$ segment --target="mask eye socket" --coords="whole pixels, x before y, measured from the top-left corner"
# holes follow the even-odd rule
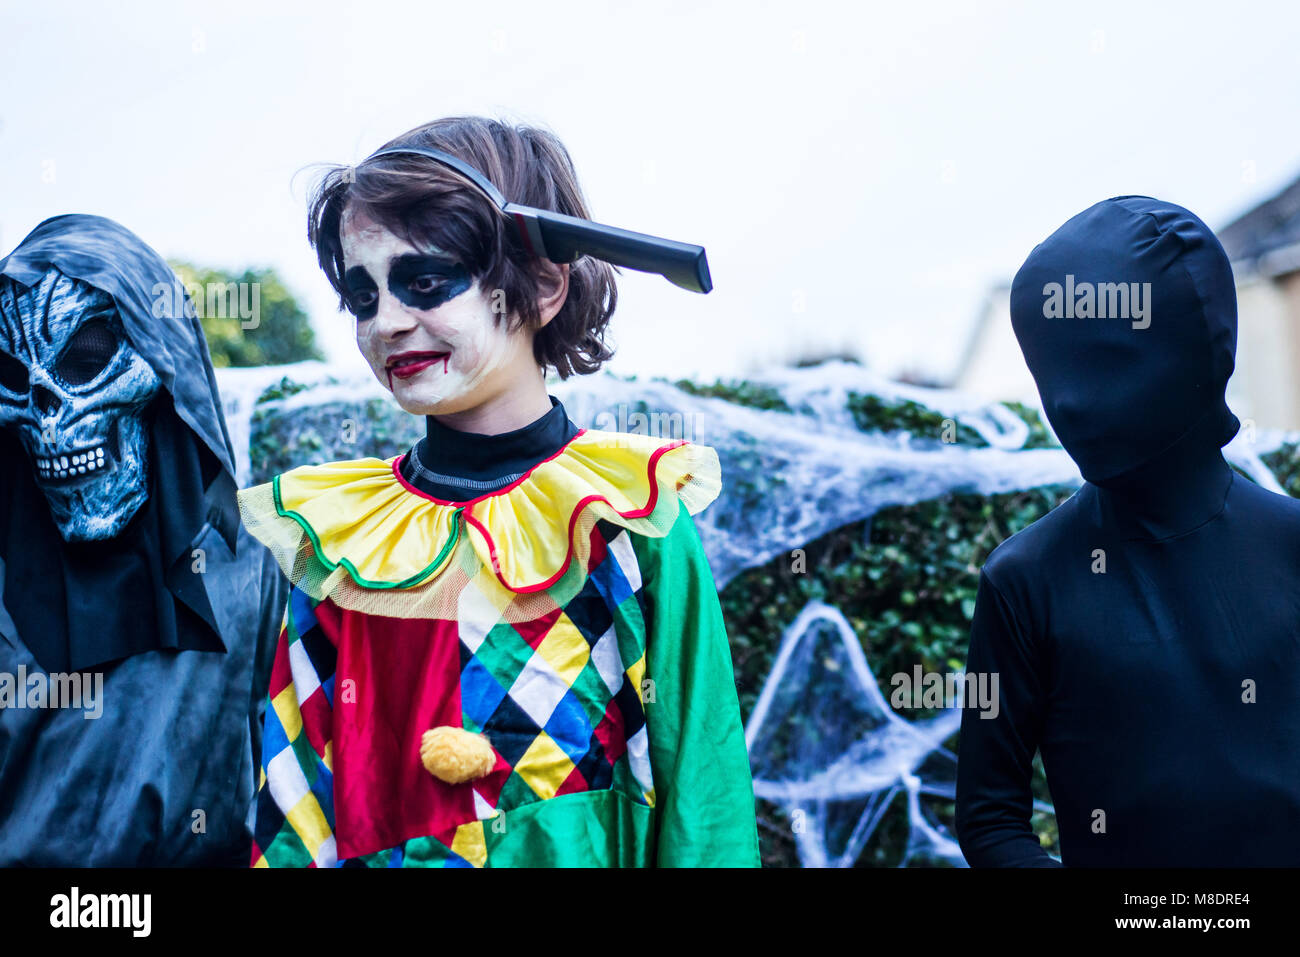
[[[105,320],[92,320],[81,327],[74,335],[66,347],[55,368],[56,375],[70,386],[78,386],[90,382],[105,369],[118,350],[119,340]]]
[[[7,353],[0,351],[0,385],[12,392],[23,394],[27,392],[29,385],[29,376],[27,368],[22,362]]]

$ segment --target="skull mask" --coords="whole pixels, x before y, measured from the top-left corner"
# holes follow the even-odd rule
[[[0,276],[0,425],[17,431],[63,538],[69,542],[109,539],[119,534],[148,498],[146,459],[148,435],[142,412],[160,389],[160,380],[146,360],[130,344],[112,296],[53,267],[31,288]]]

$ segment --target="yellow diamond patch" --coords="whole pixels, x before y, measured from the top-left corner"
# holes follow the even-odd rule
[[[549,734],[543,731],[534,740],[528,749],[515,765],[514,771],[543,799],[552,798],[574,769],[575,765]]]

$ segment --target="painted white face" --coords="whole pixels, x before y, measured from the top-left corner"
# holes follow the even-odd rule
[[[345,211],[340,231],[348,306],[357,319],[357,343],[379,381],[389,389],[406,412],[422,415],[446,415],[479,407],[507,390],[524,374],[538,375],[530,336],[520,330],[508,332],[505,316],[493,312],[493,300],[451,255],[435,248],[420,250],[370,218]]]

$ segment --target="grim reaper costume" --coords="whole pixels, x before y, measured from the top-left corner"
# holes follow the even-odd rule
[[[1032,759],[1040,750],[1056,812],[1062,863],[1068,866],[1300,866],[1300,501],[1264,489],[1230,469],[1220,450],[1240,428],[1224,397],[1234,365],[1237,320],[1234,282],[1227,255],[1209,228],[1185,208],[1147,197],[1125,195],[1098,203],[1068,221],[1032,251],[1011,286],[1011,321],[1050,422],[1087,482],[1069,501],[998,547],[982,569],[969,649],[968,671],[1000,674],[1000,707],[995,717],[963,711],[956,797],[957,826],[963,853],[974,866],[1053,866],[1030,827]]]
[[[66,215],[43,221],[0,265],[0,563],[0,864],[117,866],[238,865],[246,862],[251,838],[247,827],[259,763],[261,715],[286,587],[272,557],[239,526],[233,457],[202,329],[179,281],[164,261],[129,230],[100,216]],[[80,678],[81,706],[71,692]]]

